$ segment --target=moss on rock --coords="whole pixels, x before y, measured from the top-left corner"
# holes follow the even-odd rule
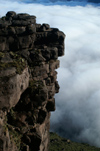
[[[26,61],[21,57],[19,55],[18,57],[16,53],[16,58],[12,60],[14,61],[12,62],[1,62],[0,65],[0,70],[4,70],[10,67],[15,67],[16,69],[16,73],[21,74],[24,69],[25,69],[27,65]],[[1,54],[2,56],[4,55],[2,54]],[[15,56],[14,55],[14,57],[15,57]]]
[[[43,81],[30,80],[29,85],[30,92],[33,93],[34,91],[38,91],[37,94],[39,94],[39,89],[40,91],[43,87],[44,86]]]

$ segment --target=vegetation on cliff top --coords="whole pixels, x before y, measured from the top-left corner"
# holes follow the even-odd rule
[[[88,145],[90,144],[80,143],[73,142],[67,139],[63,138],[59,136],[55,133],[52,133],[51,131],[50,136],[50,142],[49,151],[100,151],[100,148],[95,147],[93,146]]]

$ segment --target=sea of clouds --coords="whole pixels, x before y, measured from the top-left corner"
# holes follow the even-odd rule
[[[24,1],[18,0],[0,0],[0,17],[6,14],[9,10],[15,11],[18,13],[28,13],[32,15],[36,15],[37,19],[37,23],[47,23],[51,25],[51,27],[57,27],[66,34],[65,45],[65,56],[61,58],[60,57],[61,65],[58,71],[58,79],[60,86],[60,92],[55,96],[56,102],[56,112],[52,113],[51,120],[51,130],[56,132],[63,136],[75,141],[84,142],[100,147],[100,8],[99,4],[97,5],[89,4],[81,2],[82,3],[76,2],[70,2],[66,3],[58,2],[45,4],[45,0],[37,0],[37,3],[26,3],[29,1],[23,0]]]

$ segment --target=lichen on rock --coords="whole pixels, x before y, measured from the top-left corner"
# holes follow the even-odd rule
[[[13,11],[9,11],[4,17],[0,18],[0,151],[40,151],[48,151],[49,138],[50,116],[50,111],[55,111],[55,102],[54,95],[59,92],[59,86],[57,80],[57,72],[55,71],[59,66],[58,57],[64,55],[64,40],[65,36],[64,33],[55,28],[50,28],[49,24],[36,24],[36,16],[31,16],[28,14],[17,14]]]

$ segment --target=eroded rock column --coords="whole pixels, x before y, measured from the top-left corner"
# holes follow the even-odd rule
[[[8,12],[4,17],[0,18],[0,151],[48,151],[49,137],[50,112],[55,110],[55,102],[54,95],[59,92],[59,86],[57,80],[56,82],[57,76],[57,72],[54,70],[59,67],[59,63],[58,56],[64,55],[64,40],[65,36],[64,33],[55,28],[50,28],[49,24],[36,24],[36,17],[28,14],[17,14],[14,12]]]

